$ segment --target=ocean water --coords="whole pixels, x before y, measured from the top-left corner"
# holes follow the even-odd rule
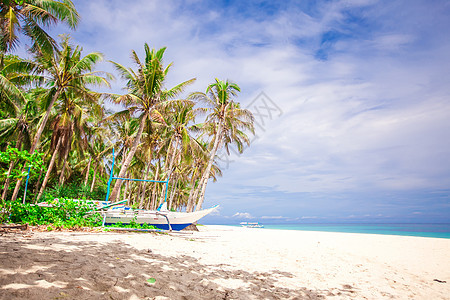
[[[413,236],[423,237],[442,238],[450,239],[450,224],[263,224],[266,229],[292,230],[311,231],[336,232],[351,233],[377,234],[388,235]]]

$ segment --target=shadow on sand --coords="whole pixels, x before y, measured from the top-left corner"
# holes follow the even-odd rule
[[[140,251],[121,242],[111,242],[107,244],[92,242],[69,241],[54,237],[43,238],[31,236],[27,237],[20,234],[9,234],[0,237],[0,299],[321,299],[325,298],[317,292],[305,288],[293,290],[277,286],[276,282],[292,275],[288,273],[275,271],[260,273],[251,273],[241,270],[224,270],[221,265],[202,265],[195,258],[187,256],[172,257],[155,254],[150,250]],[[146,281],[150,278],[155,278],[154,284]]]

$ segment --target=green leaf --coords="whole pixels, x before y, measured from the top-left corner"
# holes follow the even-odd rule
[[[154,278],[150,278],[146,280],[148,281],[147,282],[152,284],[156,282],[156,279]]]

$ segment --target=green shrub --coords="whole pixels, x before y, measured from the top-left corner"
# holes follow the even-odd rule
[[[86,185],[82,183],[67,183],[63,185],[57,184],[50,188],[46,189],[43,195],[43,199],[63,198],[78,199],[84,199],[103,200],[106,195],[106,189],[101,187],[97,187],[90,193],[90,186]]]
[[[17,223],[27,223],[31,225],[43,225],[52,224],[58,227],[72,228],[75,227],[87,227],[100,226],[102,222],[101,214],[92,212],[92,207],[86,203],[81,201],[74,201],[66,199],[58,199],[60,200],[51,202],[52,207],[43,207],[27,203],[23,204],[17,201],[15,202],[6,201],[1,205],[0,209],[3,213],[3,222],[8,218],[10,222]]]

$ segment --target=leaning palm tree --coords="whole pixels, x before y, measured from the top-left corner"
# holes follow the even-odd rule
[[[139,120],[139,126],[131,148],[123,162],[118,177],[123,177],[127,171],[140,143],[141,137],[148,119],[152,120],[161,118],[160,110],[179,94],[181,93],[186,86],[196,80],[193,79],[183,82],[168,90],[164,89],[164,83],[167,77],[168,72],[172,64],[164,68],[163,63],[163,56],[166,49],[165,47],[158,50],[150,49],[147,43],[144,44],[145,54],[145,59],[142,63],[133,49],[132,54],[132,58],[139,69],[136,72],[130,68],[127,68],[118,63],[112,62],[117,70],[123,78],[127,81],[126,86],[128,93],[124,95],[110,95],[114,102],[123,104],[132,115],[137,115]],[[119,192],[122,180],[118,179],[115,184],[112,192],[109,199],[114,202]]]
[[[30,150],[30,154],[34,153],[39,143],[40,139],[51,113],[55,103],[63,94],[68,94],[87,99],[94,97],[94,95],[87,87],[90,85],[105,86],[109,86],[108,80],[113,79],[113,76],[107,73],[99,71],[93,71],[96,64],[103,59],[103,54],[96,52],[90,53],[83,57],[81,56],[82,48],[78,46],[71,45],[67,36],[62,36],[61,51],[40,52],[36,54],[34,61],[36,72],[43,74],[48,88],[44,97],[46,100],[46,109],[36,133]],[[13,194],[12,201],[16,199],[22,180],[23,179],[19,179]]]
[[[237,95],[240,90],[238,85],[228,81],[223,81],[216,79],[215,82],[207,87],[206,93],[193,93],[189,97],[204,103],[210,108],[210,112],[205,121],[204,127],[212,137],[209,160],[198,185],[198,189],[194,195],[195,200],[198,196],[196,210],[200,210],[203,203],[206,187],[217,151],[225,145],[228,152],[228,145],[232,143],[236,145],[239,152],[242,152],[244,144],[249,145],[249,140],[244,131],[248,130],[254,134],[254,128],[253,124],[254,118],[251,112],[248,110],[240,108],[240,104],[233,101],[232,97]]]
[[[19,38],[18,34],[21,33],[33,40],[32,50],[41,50],[48,51],[52,49],[56,49],[56,42],[47,34],[43,28],[53,25],[59,22],[63,22],[68,25],[71,29],[75,29],[80,18],[71,0],[63,0],[59,1],[53,0],[2,0],[0,4],[0,52],[6,52],[15,49],[19,42]]]

